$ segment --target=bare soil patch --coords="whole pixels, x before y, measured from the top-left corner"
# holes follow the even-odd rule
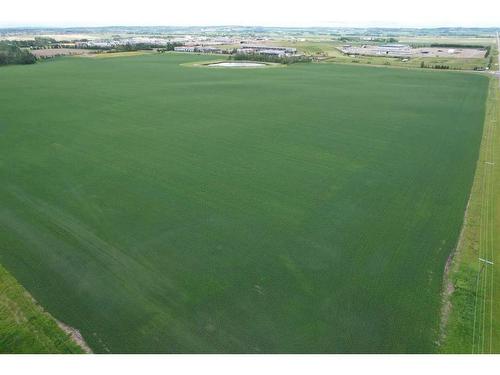
[[[60,48],[55,49],[47,49],[31,50],[30,52],[38,58],[49,58],[58,56],[81,55],[86,55],[93,54],[97,51],[94,50],[84,49]]]

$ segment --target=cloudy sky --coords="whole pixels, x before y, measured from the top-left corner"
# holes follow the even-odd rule
[[[0,26],[77,26],[134,25],[234,25],[289,26],[404,26],[410,27],[459,26],[500,26],[500,0],[465,1],[461,0],[378,0],[374,1],[366,0],[242,0],[114,0],[1,0],[0,11]]]

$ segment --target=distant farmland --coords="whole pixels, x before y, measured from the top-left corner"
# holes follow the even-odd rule
[[[193,68],[179,65],[207,57],[180,55],[148,55],[104,60],[72,56],[31,66],[11,66],[0,70],[0,263],[56,318],[80,330],[94,352],[433,352],[439,332],[440,298],[444,263],[456,244],[474,174],[481,138],[488,78],[472,74],[317,64],[298,64],[280,69],[251,69]]]

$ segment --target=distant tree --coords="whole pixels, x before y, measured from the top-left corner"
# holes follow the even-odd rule
[[[490,56],[491,50],[491,45],[489,45],[486,47],[486,51],[485,58],[488,58]]]
[[[176,42],[168,42],[166,48],[167,51],[174,51],[175,49],[175,47],[179,47],[183,45],[182,43]]]
[[[19,64],[32,64],[36,63],[36,57],[28,51],[21,51],[20,55],[19,56]]]
[[[450,68],[448,65],[442,65],[436,64],[438,65],[434,65],[433,68],[435,69],[439,69],[446,70]]]

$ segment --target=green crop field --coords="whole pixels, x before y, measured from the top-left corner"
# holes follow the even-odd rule
[[[58,59],[30,66],[13,66],[0,69],[0,261],[52,316],[80,330],[94,352],[336,352],[436,352],[443,272],[446,260],[456,245],[472,183],[482,135],[488,78],[476,74],[325,64],[298,64],[278,69],[235,69],[190,67],[181,65],[208,57],[170,54],[98,59],[79,57]]]

